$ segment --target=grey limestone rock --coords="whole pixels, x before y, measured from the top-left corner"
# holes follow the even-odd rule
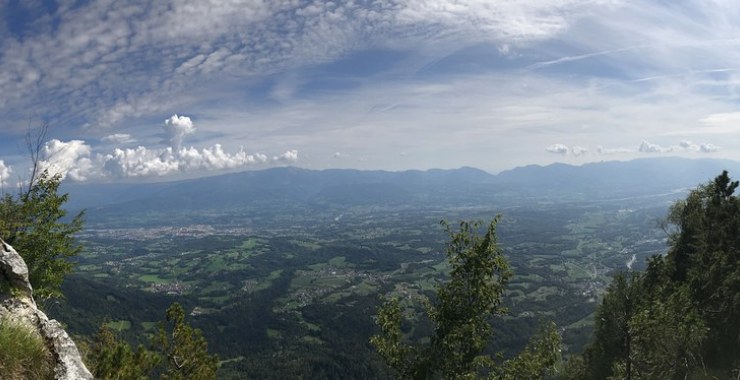
[[[49,319],[37,306],[32,296],[32,289],[28,276],[28,268],[19,254],[8,244],[0,239],[0,321],[7,320],[26,326],[33,331],[37,332],[45,341],[56,362],[54,369],[54,378],[58,380],[82,380],[93,379],[92,375],[83,363],[77,347],[58,321]]]
[[[0,281],[4,281],[13,289],[15,289],[30,297],[32,294],[32,288],[29,279],[28,269],[26,264],[18,253],[8,244],[1,240],[0,241]]]

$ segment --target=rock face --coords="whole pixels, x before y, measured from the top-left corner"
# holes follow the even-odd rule
[[[28,270],[26,264],[17,252],[8,244],[0,239],[0,321],[7,320],[26,326],[33,331],[37,332],[44,340],[56,362],[54,369],[54,378],[60,380],[94,379],[83,363],[76,345],[56,320],[50,320],[43,312],[38,309],[32,296],[32,288],[28,278]]]

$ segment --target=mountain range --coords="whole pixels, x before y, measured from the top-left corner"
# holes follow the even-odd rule
[[[293,167],[284,167],[233,173],[179,181],[155,183],[94,184],[74,183],[64,185],[64,191],[70,193],[70,209],[88,209],[88,215],[103,214],[128,215],[143,212],[182,210],[196,211],[203,210],[236,209],[241,207],[318,208],[333,206],[438,207],[471,207],[483,205],[505,207],[536,203],[554,203],[591,201],[618,202],[625,199],[656,198],[677,199],[687,191],[727,170],[732,174],[740,172],[740,162],[714,159],[691,159],[672,157],[663,157],[591,163],[577,166],[558,163],[545,166],[533,165],[521,167],[495,174],[468,167],[448,170],[366,171],[347,169],[312,170]]]

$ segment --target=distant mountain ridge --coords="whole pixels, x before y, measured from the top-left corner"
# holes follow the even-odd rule
[[[740,162],[726,160],[662,157],[620,161],[590,163],[579,166],[558,163],[545,166],[533,165],[520,167],[494,175],[475,168],[412,170],[395,172],[375,170],[371,171],[344,169],[311,170],[293,167],[285,167],[225,174],[209,177],[161,183],[129,184],[65,184],[64,189],[70,193],[71,207],[128,213],[179,208],[193,210],[232,208],[247,205],[269,204],[284,207],[368,206],[373,205],[391,206],[396,205],[453,207],[482,205],[508,206],[533,202],[569,202],[603,200],[668,194],[692,188],[713,178],[724,170],[730,171],[730,175],[740,173]]]

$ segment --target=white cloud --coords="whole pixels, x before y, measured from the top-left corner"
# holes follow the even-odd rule
[[[50,174],[54,175],[59,174],[63,179],[68,177],[72,180],[77,181],[83,181],[96,174],[94,164],[91,159],[91,147],[81,140],[73,140],[66,142],[55,139],[52,139],[43,146],[41,153],[42,160],[39,163],[39,169],[44,170],[48,170]]]
[[[700,145],[699,150],[704,153],[713,153],[718,151],[719,149],[718,147],[712,144],[709,143]]]
[[[571,153],[575,156],[580,156],[585,155],[587,154],[589,150],[587,148],[579,146],[573,146],[571,149]]]
[[[261,153],[247,154],[243,149],[235,153],[225,152],[219,143],[211,147],[199,149],[192,147],[175,151],[170,147],[162,149],[151,149],[141,146],[134,149],[116,149],[111,153],[100,157],[105,175],[117,178],[142,177],[151,177],[162,176],[179,173],[229,170],[246,168],[255,165],[264,164],[268,162],[267,156]],[[297,151],[291,151],[276,157],[272,161],[282,161],[291,162],[297,160]]]
[[[179,168],[179,163],[172,152],[172,148],[168,148],[160,150],[150,150],[142,146],[132,149],[121,149],[117,148],[111,153],[100,156],[100,160],[105,174],[110,175],[116,178],[140,177],[161,176],[177,172]]]
[[[559,144],[553,144],[546,147],[545,150],[550,153],[565,155],[572,155],[577,157],[588,154],[588,149],[584,147],[580,146],[574,146],[570,147],[566,145],[557,143]]]
[[[232,170],[245,168],[255,165],[271,163],[295,163],[298,159],[298,150],[289,150],[268,160],[268,156],[261,153],[248,154],[243,148],[234,153],[226,152],[220,144],[200,149],[193,147],[176,149],[172,146],[164,148],[150,148],[143,146],[122,149],[118,147],[109,153],[93,154],[90,146],[81,140],[73,140],[66,142],[54,139],[45,144],[42,151],[41,169],[49,169],[53,174],[58,173],[63,177],[76,181],[83,181],[91,179],[108,179],[164,176],[180,173]],[[181,145],[185,136],[194,132],[195,128],[190,117],[176,115],[166,121],[164,125],[169,141],[173,145]],[[123,140],[131,140],[130,136],[125,136]]]
[[[92,127],[126,124],[126,131],[143,138],[152,137],[144,122],[182,108],[209,115],[215,125],[228,113],[241,112],[241,121],[214,129],[214,135],[225,135],[222,151],[233,152],[241,144],[270,153],[267,161],[287,146],[331,163],[332,146],[370,159],[365,167],[499,165],[498,170],[532,160],[550,161],[558,158],[541,149],[554,141],[577,141],[585,147],[605,142],[617,148],[594,149],[600,154],[638,154],[636,141],[672,134],[677,140],[689,137],[697,141],[713,140],[707,134],[740,132],[740,113],[735,112],[740,76],[731,70],[740,60],[738,44],[740,6],[732,2],[686,2],[624,1],[540,0],[536,1],[428,0],[339,1],[161,0],[140,7],[138,2],[87,2],[72,7],[61,2],[57,12],[33,21],[34,29],[22,38],[7,32],[0,37],[0,113],[14,113],[22,129],[30,109],[65,123],[64,129],[86,124]],[[402,62],[370,78],[331,79],[340,86],[306,95],[322,78],[312,78],[322,65],[370,48],[398,52]],[[453,52],[475,51],[482,44],[507,56],[473,74],[463,68],[440,80],[434,76],[461,56],[447,57]],[[180,155],[187,128],[166,137],[173,155]],[[362,107],[379,100],[395,106],[370,116]],[[710,151],[714,145],[687,147],[656,147],[682,153]],[[435,155],[451,141],[466,141],[465,150]],[[251,103],[252,97],[271,96],[281,102],[280,107]],[[722,154],[738,156],[736,142],[722,139]],[[214,158],[192,158],[193,162],[217,162],[218,152],[206,153],[199,147],[198,154]],[[381,150],[414,152],[404,160]],[[583,124],[598,126],[587,132],[576,129]],[[491,159],[490,151],[500,152],[506,159]],[[577,156],[576,146],[566,146],[568,155]],[[433,75],[403,76],[416,70]],[[80,136],[75,129],[62,134]],[[215,149],[214,140],[202,144]],[[310,112],[289,112],[302,107]]]
[[[280,155],[276,156],[274,156],[272,160],[273,162],[294,163],[298,160],[298,151],[296,150],[289,150]]]
[[[626,148],[605,148],[602,146],[598,146],[597,149],[598,154],[602,155],[623,154],[634,153],[635,151],[634,149]]]
[[[548,152],[558,154],[565,155],[569,152],[569,148],[566,145],[562,144],[553,144],[548,146],[544,149]]]
[[[10,165],[6,165],[4,161],[0,159],[0,187],[4,188],[9,185],[9,180],[13,170],[11,166]]]
[[[659,145],[655,144],[653,144],[645,140],[643,140],[638,149],[638,152],[643,153],[662,153],[671,151],[671,149],[669,148],[664,148]]]
[[[130,134],[116,133],[117,134],[113,134],[103,137],[102,140],[104,142],[119,144],[123,144],[135,142],[136,140],[132,138]]]
[[[720,149],[714,145],[709,143],[701,144],[696,144],[689,140],[683,140],[677,145],[666,147],[643,140],[637,149],[627,148],[605,148],[602,146],[598,146],[597,149],[598,154],[605,155],[618,154],[641,153],[650,154],[673,153],[712,153],[717,151]]]
[[[396,0],[365,2],[311,0],[299,1],[210,0],[164,0],[144,4],[136,1],[107,3],[91,2],[75,6],[60,5],[52,12],[40,7],[33,31],[19,38],[7,32],[0,41],[4,54],[0,62],[0,111],[30,108],[20,106],[32,104],[55,113],[81,115],[91,125],[113,125],[133,116],[152,115],[163,111],[165,105],[173,107],[190,104],[201,95],[209,98],[239,78],[250,78],[328,62],[367,48],[419,51],[432,62],[452,50],[491,41],[508,52],[519,44],[548,39],[561,33],[576,21],[613,0],[546,0],[534,2],[516,2]],[[288,90],[275,92],[277,97],[291,96]]]
[[[695,144],[688,140],[684,140],[679,143],[679,147],[688,151],[695,152],[700,150],[700,147],[696,144]]]
[[[736,127],[740,126],[740,112],[732,112],[728,113],[715,113],[708,116],[699,120],[703,124],[715,126],[725,126]]]
[[[185,116],[179,116],[176,114],[165,121],[164,128],[166,135],[167,141],[174,152],[179,152],[181,148],[184,137],[195,132],[195,129],[190,118]]]

